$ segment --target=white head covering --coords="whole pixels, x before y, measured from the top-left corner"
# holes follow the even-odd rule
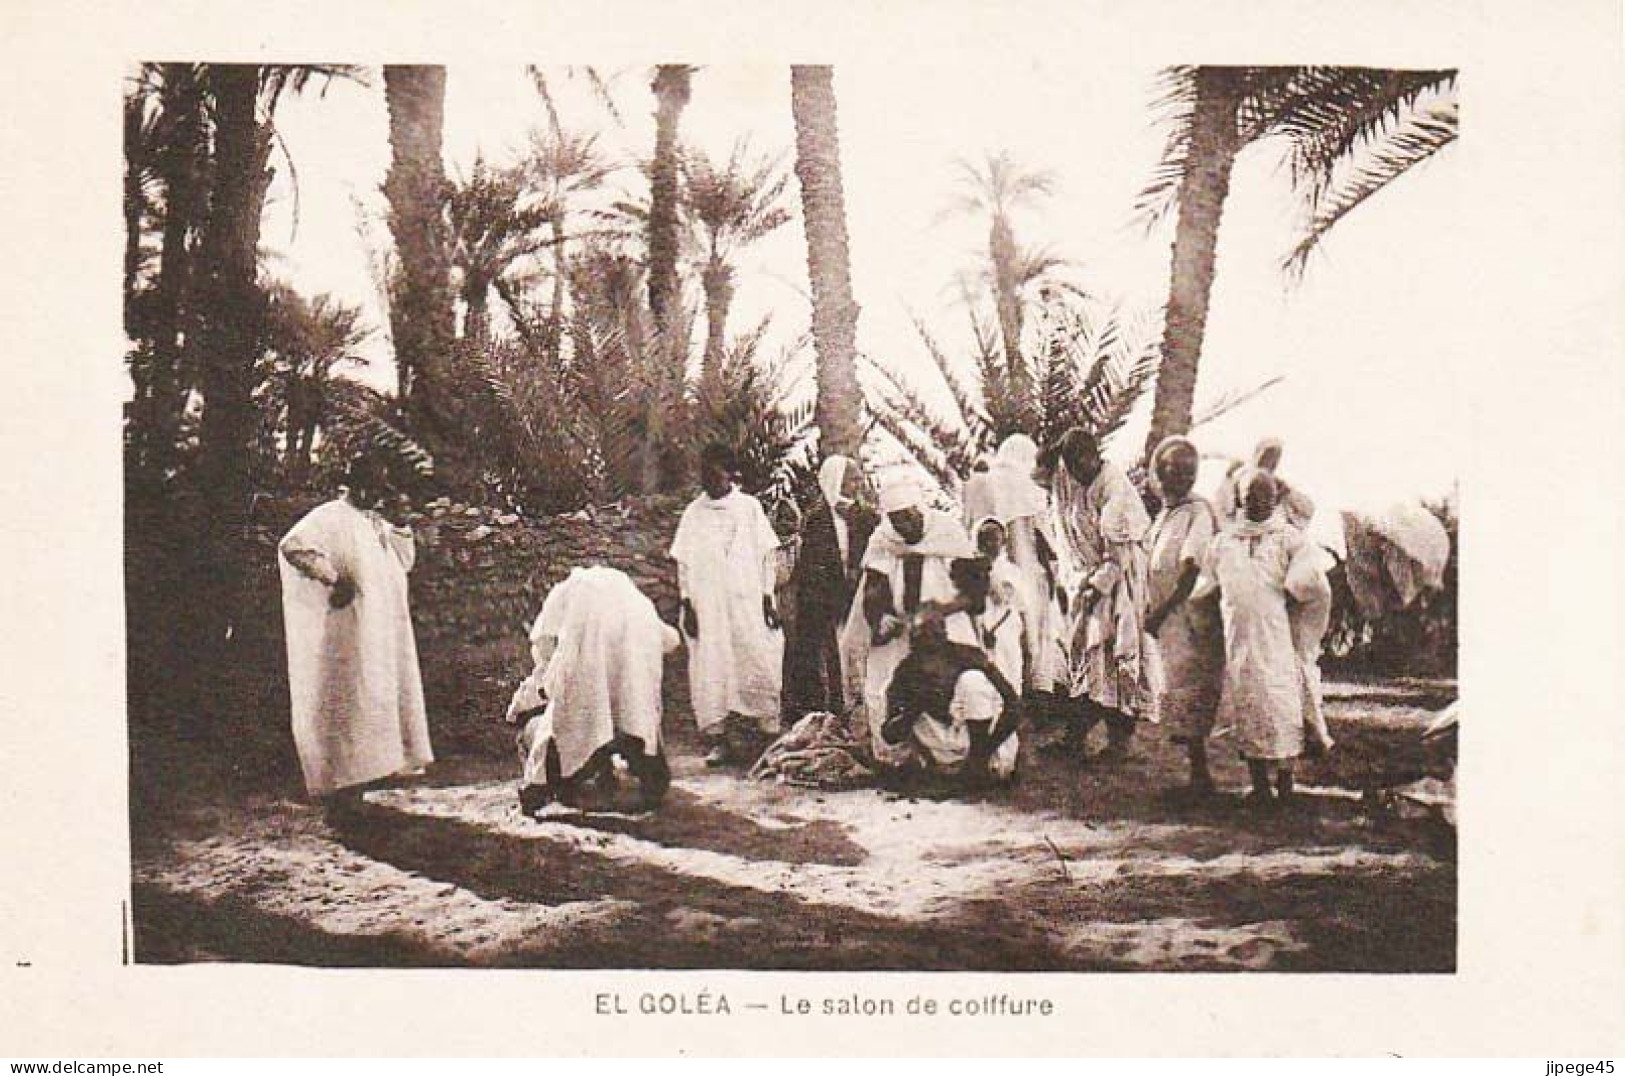
[[[886,515],[912,508],[922,507],[924,502],[923,492],[918,481],[914,476],[904,473],[896,473],[885,480],[881,485],[879,496],[881,514]]]
[[[1039,454],[1039,450],[1035,441],[1025,434],[1017,433],[1006,438],[998,447],[995,458],[1000,465],[1021,471],[1030,476],[1037,467]]]
[[[1262,460],[1266,453],[1273,449],[1278,458],[1284,454],[1284,443],[1280,438],[1271,436],[1263,438],[1256,444],[1251,461],[1254,468],[1262,468]]]
[[[1014,519],[1044,515],[1048,507],[1048,494],[1032,477],[1038,463],[1039,450],[1036,443],[1027,435],[1018,433],[1007,437],[998,448],[991,471],[991,497],[985,510],[1007,524]],[[976,514],[981,514],[982,506],[977,506]]]
[[[831,455],[824,460],[819,469],[818,476],[818,483],[826,502],[832,510],[837,510],[851,503],[851,499],[842,496],[842,489],[847,471],[853,462],[850,458],[840,455]]]

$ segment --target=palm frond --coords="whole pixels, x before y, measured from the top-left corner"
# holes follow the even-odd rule
[[[978,402],[976,395],[963,379],[921,318],[914,316],[913,321],[920,338],[946,386],[957,410],[957,418],[966,425],[985,420],[986,412]]]
[[[1154,82],[1151,112],[1154,124],[1167,130],[1163,151],[1146,185],[1135,197],[1133,220],[1148,234],[1173,212],[1188,164],[1196,102],[1196,66],[1183,65],[1164,68]]]
[[[1285,380],[1284,376],[1277,375],[1247,390],[1227,392],[1196,412],[1191,421],[1190,429],[1194,430],[1215,421],[1249,402]]]
[[[1282,262],[1282,269],[1292,278],[1300,277],[1328,232],[1352,211],[1407,172],[1433,157],[1457,138],[1457,105],[1452,97],[1420,112],[1410,113],[1334,180],[1318,200],[1295,246]]]

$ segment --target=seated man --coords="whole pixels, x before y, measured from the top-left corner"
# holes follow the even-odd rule
[[[909,746],[909,762],[922,770],[978,781],[986,777],[1008,778],[1014,772],[1019,743],[1016,735],[1020,711],[1020,695],[996,659],[997,636],[1007,631],[1019,640],[1020,623],[1003,619],[998,625],[983,624],[988,612],[989,566],[982,560],[956,560],[952,571],[958,595],[953,601],[924,607],[912,626],[914,645],[897,669],[887,692],[887,715],[881,736],[889,746]]]
[[[577,569],[550,592],[530,633],[535,668],[510,702],[507,720],[524,726],[517,739],[524,773],[520,792],[521,810],[531,815],[555,798],[568,806],[585,806],[583,794],[590,781],[612,782],[616,756],[639,781],[639,806],[649,810],[661,803],[671,778],[661,747],[663,656],[677,649],[678,633],[661,621],[653,605],[624,573],[604,566]]]

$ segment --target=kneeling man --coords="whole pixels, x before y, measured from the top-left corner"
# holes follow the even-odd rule
[[[647,810],[659,805],[670,783],[670,772],[663,753],[661,692],[664,657],[680,644],[676,631],[661,621],[655,608],[623,571],[596,566],[577,570],[550,591],[530,633],[535,669],[515,694],[508,711],[508,722],[523,725],[518,741],[523,774],[520,796],[522,810],[529,815],[555,799],[569,806],[583,806],[585,787],[596,779],[611,780],[617,755],[639,782],[639,806]]]

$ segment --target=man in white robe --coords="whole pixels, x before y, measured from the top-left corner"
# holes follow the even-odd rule
[[[388,487],[382,467],[363,459],[353,465],[347,493],[312,510],[283,537],[279,549],[294,739],[308,791],[338,812],[356,807],[365,785],[388,777],[421,771],[433,760],[408,595],[408,575],[416,556],[411,529],[394,526],[377,511]]]
[[[743,748],[729,732],[730,716],[769,736],[778,734],[780,722],[784,640],[774,600],[777,579],[775,554],[780,542],[759,501],[735,487],[736,461],[726,446],[710,445],[702,452],[701,475],[703,490],[682,515],[670,552],[677,562],[682,604],[682,632],[689,650],[691,702],[701,732],[713,745],[706,762],[714,766],[742,761]]]
[[[988,473],[987,494],[971,518],[976,522],[989,515],[1004,525],[1007,556],[1021,576],[1022,607],[1026,616],[1023,624],[1028,658],[1025,691],[1046,698],[1066,681],[1067,667],[1056,549],[1060,546],[1054,527],[1049,494],[1034,478],[1039,465],[1039,451],[1035,442],[1024,434],[1015,434],[1001,442]],[[967,491],[967,512],[971,508]]]
[[[625,573],[605,566],[578,568],[550,591],[530,632],[534,668],[509,704],[508,722],[523,725],[519,740],[523,776],[520,797],[523,811],[531,813],[555,797],[568,805],[579,805],[584,783],[609,773],[618,754],[640,785],[640,807],[657,807],[671,781],[663,750],[662,721],[663,657],[679,646],[677,632],[661,621],[654,606]]]
[[[862,561],[862,579],[843,633],[843,664],[848,673],[850,688],[864,707],[875,757],[884,764],[896,764],[899,754],[880,734],[887,715],[887,693],[893,674],[909,652],[911,621],[926,603],[951,601],[957,592],[951,577],[952,561],[976,555],[963,524],[957,518],[926,506],[921,486],[912,477],[894,476],[881,486],[880,505],[883,518],[871,536]]]
[[[1318,670],[1315,665],[1330,595],[1318,553],[1299,531],[1277,515],[1277,487],[1268,472],[1250,468],[1238,477],[1244,508],[1243,518],[1226,526],[1207,547],[1202,570],[1218,588],[1224,630],[1225,662],[1217,724],[1235,730],[1238,749],[1247,762],[1253,783],[1252,802],[1263,806],[1292,799],[1295,761],[1307,746],[1330,746],[1319,702]]]
[[[1151,522],[1138,491],[1122,469],[1102,457],[1098,441],[1084,429],[1074,428],[1061,438],[1055,484],[1063,552],[1079,583],[1070,604],[1070,694],[1074,711],[1066,738],[1054,747],[1057,753],[1081,760],[1087,758],[1087,736],[1103,720],[1108,730],[1108,743],[1098,757],[1109,764],[1127,760],[1137,720],[1156,720],[1157,671],[1145,632],[1148,567],[1146,540]]]

